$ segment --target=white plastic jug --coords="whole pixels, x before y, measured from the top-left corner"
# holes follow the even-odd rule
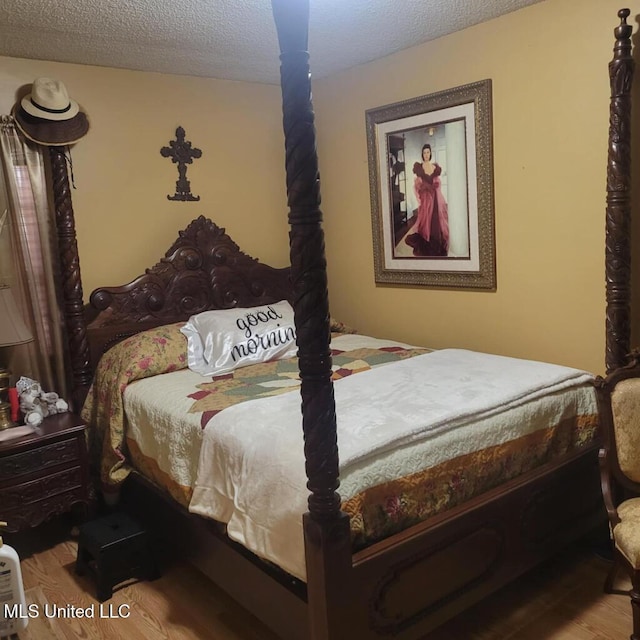
[[[25,628],[28,623],[27,609],[19,557],[15,549],[4,543],[0,536],[0,637],[17,633]],[[0,522],[0,526],[6,526],[6,522]]]

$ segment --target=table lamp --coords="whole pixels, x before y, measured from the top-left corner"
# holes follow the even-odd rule
[[[0,284],[0,347],[14,346],[32,341],[33,337],[25,325],[19,313],[9,286]],[[11,421],[11,406],[8,400],[8,390],[10,386],[10,371],[0,363],[0,431],[16,425]]]

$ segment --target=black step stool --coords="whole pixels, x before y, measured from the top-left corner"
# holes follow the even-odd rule
[[[112,597],[114,587],[121,582],[135,578],[152,580],[159,576],[151,550],[147,533],[138,523],[124,513],[115,513],[81,525],[79,529],[78,550],[75,570],[78,575],[89,574],[95,579],[97,586],[97,599],[102,602]]]

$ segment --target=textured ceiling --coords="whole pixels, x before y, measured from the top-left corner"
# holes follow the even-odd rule
[[[277,38],[268,0],[0,0],[0,55],[220,78],[273,83],[279,82]],[[314,76],[320,77],[462,29],[534,3],[541,0],[311,0],[309,48]]]

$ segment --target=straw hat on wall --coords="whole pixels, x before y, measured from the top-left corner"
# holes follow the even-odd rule
[[[14,108],[13,113],[17,126],[27,138],[39,144],[49,146],[64,146],[73,144],[82,138],[87,132],[90,127],[85,113],[81,111],[77,102],[71,99],[65,86],[60,80],[43,77],[34,80],[31,91]]]

